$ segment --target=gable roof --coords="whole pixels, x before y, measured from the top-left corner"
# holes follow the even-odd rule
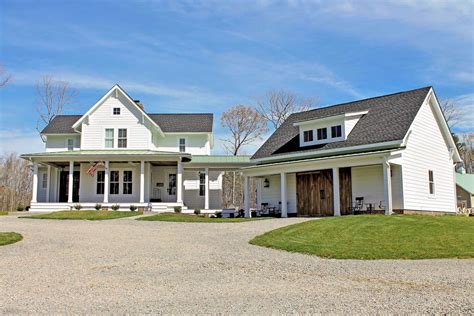
[[[158,124],[164,133],[190,132],[193,133],[211,133],[213,130],[213,114],[209,113],[194,114],[186,113],[181,114],[149,114],[150,118],[157,124]]]
[[[456,173],[456,184],[460,187],[466,191],[471,194],[474,194],[474,174],[466,174]]]
[[[41,134],[78,134],[72,127],[75,122],[81,118],[81,115],[56,115],[53,119],[41,132]]]
[[[430,91],[432,87],[426,87],[418,89],[402,92],[355,101],[316,109],[292,114],[268,139],[257,151],[251,159],[260,159],[272,157],[277,158],[286,154],[305,153],[316,153],[320,151],[327,150],[397,141],[402,141],[407,133],[419,109]],[[368,110],[367,114],[363,115],[344,141],[304,147],[299,147],[299,128],[293,124],[300,121],[339,115],[351,112],[358,112]]]

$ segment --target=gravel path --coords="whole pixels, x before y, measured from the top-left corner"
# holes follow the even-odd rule
[[[15,231],[24,235],[24,241],[0,248],[0,313],[233,313],[259,314],[304,312],[313,313],[474,313],[474,260],[423,260],[413,261],[391,260],[377,261],[331,260],[252,246],[247,243],[254,236],[274,228],[306,220],[300,218],[278,219],[241,223],[217,224],[154,222],[138,221],[128,218],[104,221],[64,221],[19,219],[14,216],[1,216],[0,231]]]

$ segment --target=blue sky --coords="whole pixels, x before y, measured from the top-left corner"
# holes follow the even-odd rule
[[[79,92],[74,105],[64,110],[63,114],[82,114],[115,83],[119,83],[133,98],[142,100],[148,112],[213,112],[215,116],[216,144],[215,153],[223,153],[220,140],[227,133],[220,127],[219,116],[224,110],[236,104],[251,104],[270,89],[285,89],[307,97],[318,97],[322,106],[430,85],[434,86],[439,97],[457,99],[465,111],[464,119],[457,127],[456,132],[474,131],[474,1],[374,1],[370,0],[300,1],[80,1],[26,1],[0,0],[0,61],[12,77],[11,83],[0,91],[0,150],[23,152],[41,151],[44,147],[35,130],[37,115],[35,111],[35,82],[45,74],[70,82]],[[247,152],[252,153],[256,147],[248,147]]]

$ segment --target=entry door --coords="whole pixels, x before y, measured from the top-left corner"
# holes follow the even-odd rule
[[[328,216],[333,215],[333,199],[332,176],[332,170],[321,170],[321,171],[310,173],[305,173],[297,174],[297,201],[298,215],[307,216]]]
[[[60,176],[59,202],[66,202],[68,201],[69,175],[69,171],[61,171]],[[73,174],[73,202],[79,202],[79,192],[80,176],[80,172],[78,171],[74,171]]]

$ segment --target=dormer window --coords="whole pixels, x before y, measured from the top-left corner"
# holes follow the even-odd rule
[[[120,107],[114,107],[113,110],[113,115],[119,115],[121,114],[121,110]]]
[[[317,138],[318,140],[322,140],[327,139],[327,128],[318,128],[317,131]]]
[[[313,140],[313,130],[306,130],[308,131],[304,131],[304,136],[303,134],[304,139],[304,142],[312,142]]]
[[[338,126],[332,126],[331,129],[331,137],[334,138],[338,138],[342,136],[342,126],[340,125],[336,125]]]

